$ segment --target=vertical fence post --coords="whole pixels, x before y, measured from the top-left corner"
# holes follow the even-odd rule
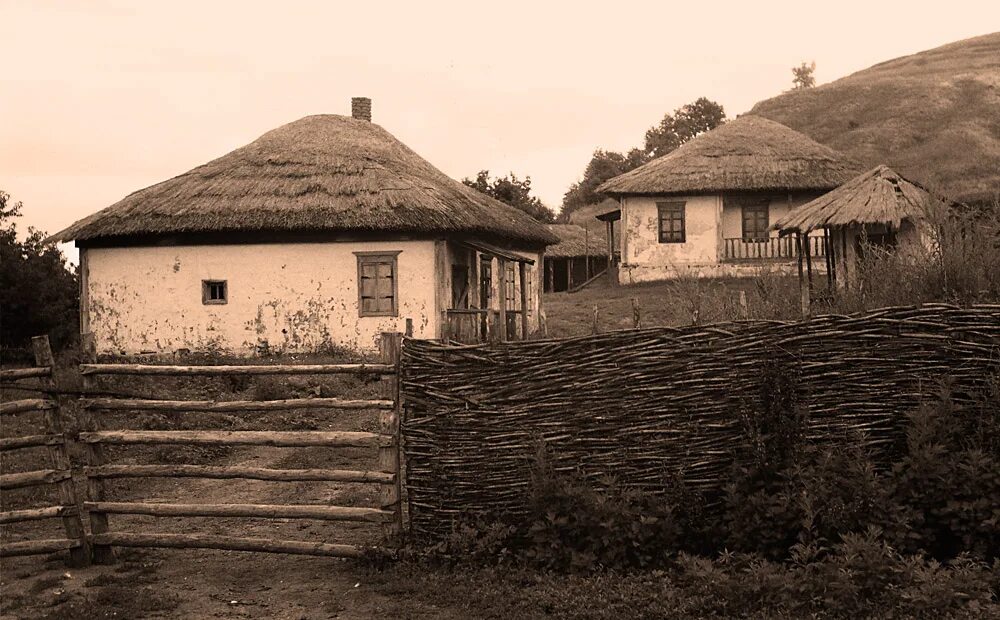
[[[526,268],[525,262],[518,262],[520,298],[520,322],[521,340],[527,340],[529,335],[528,312],[528,292]]]
[[[107,513],[90,510],[89,515],[91,536],[95,537],[108,533],[109,527]],[[98,467],[107,463],[103,445],[99,443],[86,443],[85,450],[88,467]],[[92,332],[81,335],[81,360],[86,363],[93,363],[97,361],[95,336]],[[103,479],[86,476],[87,500],[91,502],[101,502],[105,500],[105,491]],[[99,564],[113,564],[115,559],[111,545],[102,544],[92,544],[91,549],[93,562]],[[88,431],[99,431],[101,426],[99,418],[92,412],[82,409],[80,413],[81,428]],[[94,379],[87,375],[82,375],[82,385],[85,392],[89,392],[94,385]]]
[[[413,337],[413,318],[405,318],[405,333],[406,337],[411,338]]]
[[[395,370],[393,375],[382,378],[382,391],[385,398],[393,400],[395,406],[390,410],[380,410],[379,419],[380,434],[391,437],[391,442],[381,441],[379,447],[379,466],[381,471],[393,474],[393,483],[380,485],[380,507],[393,513],[392,521],[386,529],[386,537],[394,544],[401,543],[402,526],[400,447],[401,440],[400,427],[400,382],[399,378],[401,345],[401,333],[382,332],[379,343],[381,362],[394,366]]]
[[[636,329],[640,329],[642,324],[641,323],[641,312],[639,299],[637,297],[633,297],[631,300],[633,315],[633,327]]]
[[[592,334],[599,334],[599,310],[597,305],[593,306],[592,327]]]
[[[69,511],[61,517],[67,539],[79,541],[80,546],[70,549],[70,567],[82,567],[90,563],[86,537],[82,522],[72,477],[57,483],[60,504]],[[55,362],[48,336],[39,336],[31,338],[36,366],[49,366],[54,374]],[[53,470],[72,470],[65,437],[60,443],[48,446],[49,457]],[[54,407],[45,411],[46,433],[63,435],[64,431],[60,407],[54,396],[52,398],[57,403]],[[45,381],[46,387],[55,386],[51,373]]]

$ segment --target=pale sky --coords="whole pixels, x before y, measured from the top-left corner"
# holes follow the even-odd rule
[[[595,147],[622,150],[641,144],[646,129],[674,109],[703,95],[720,102],[730,118],[791,86],[791,66],[815,60],[820,84],[886,60],[1000,29],[1000,2],[952,0],[946,3],[861,1],[809,2],[525,2],[256,2],[80,0],[76,2],[0,0],[0,187],[25,204],[21,227],[32,225],[52,233],[138,189],[186,171],[249,142],[270,129],[314,113],[349,114],[352,95],[373,98],[373,119],[454,179],[472,176],[480,169],[531,177],[536,195],[556,210],[567,187],[579,178]]]

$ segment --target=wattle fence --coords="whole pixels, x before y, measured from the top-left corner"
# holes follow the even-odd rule
[[[611,474],[621,482],[656,492],[668,475],[704,491],[715,491],[730,471],[740,442],[745,440],[746,413],[762,408],[776,376],[794,387],[797,401],[807,413],[806,434],[811,440],[821,441],[859,432],[877,457],[902,446],[906,414],[937,395],[946,376],[958,401],[978,399],[1000,380],[1000,304],[965,308],[936,304],[913,308],[891,308],[854,316],[823,316],[800,322],[758,322],[684,328],[658,328],[614,332],[570,339],[459,346],[409,339],[403,345],[401,371],[404,412],[403,430],[411,529],[417,537],[441,535],[460,514],[481,511],[515,513],[523,510],[533,453],[542,440],[556,469],[576,469],[593,478]]]

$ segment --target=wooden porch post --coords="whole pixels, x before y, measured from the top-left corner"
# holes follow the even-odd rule
[[[796,243],[798,258],[798,269],[800,296],[801,313],[803,318],[808,317],[810,312],[810,294],[809,287],[806,281],[803,270],[803,234],[796,232]]]
[[[811,259],[811,245],[812,247],[811,238],[808,231],[802,237],[804,242],[805,252],[806,269],[808,286],[811,293],[813,287],[813,277]]]
[[[507,329],[506,302],[507,291],[506,274],[507,260],[502,258],[496,257],[497,268],[494,280],[497,284],[497,300],[499,311],[499,329],[498,329],[500,341],[507,341],[508,337]]]
[[[567,260],[567,291],[573,288],[573,270],[574,258],[570,256]]]
[[[528,314],[528,291],[527,284],[526,263],[518,262],[519,270],[520,303],[521,321],[521,340],[527,340],[529,335]]]
[[[546,280],[548,284],[548,292],[554,292],[554,258],[544,258],[546,274]]]

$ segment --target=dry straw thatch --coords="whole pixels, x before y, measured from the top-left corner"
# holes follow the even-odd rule
[[[560,239],[559,243],[547,248],[545,254],[546,258],[568,258],[592,256],[607,256],[607,238],[604,223],[596,222],[587,229],[575,224],[551,224],[547,226],[550,231]]]
[[[540,246],[558,241],[544,226],[520,211],[480,193],[448,177],[379,126],[366,121],[335,115],[319,115],[307,117],[270,131],[253,142],[186,173],[134,193],[52,236],[60,241],[167,234],[248,231],[298,231],[379,232],[421,234],[456,233],[485,236]]]
[[[757,191],[828,190],[838,186],[862,171],[858,164],[846,156],[778,123],[757,116],[742,116],[699,136],[670,153],[631,171],[608,180],[597,188],[598,192],[614,195],[663,195],[687,193],[710,193],[732,191]]]
[[[777,230],[803,232],[830,226],[844,226],[866,224],[889,224],[898,229],[902,220],[918,221],[924,219],[933,205],[950,206],[949,202],[933,195],[923,187],[904,178],[884,164],[858,176],[832,191],[793,210],[775,223],[773,228]]]

